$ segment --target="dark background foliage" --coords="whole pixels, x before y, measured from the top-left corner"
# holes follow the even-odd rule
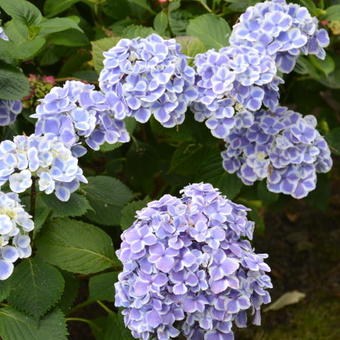
[[[205,125],[195,122],[190,111],[183,125],[167,130],[154,120],[143,125],[127,122],[133,139],[127,144],[104,145],[100,152],[90,152],[79,161],[89,180],[66,204],[51,196],[37,194],[36,201],[34,244],[34,256],[17,264],[13,276],[0,284],[0,336],[5,340],[41,340],[88,339],[107,340],[131,338],[114,306],[113,284],[121,267],[113,251],[119,247],[121,231],[133,222],[134,212],[165,193],[176,195],[183,186],[198,181],[210,182],[229,198],[253,208],[250,216],[257,224],[254,244],[258,252],[268,252],[274,286],[272,296],[274,301],[284,294],[297,291],[306,295],[298,304],[284,306],[290,302],[286,295],[278,310],[263,312],[263,327],[237,331],[236,339],[291,340],[340,339],[340,264],[339,188],[340,148],[340,5],[338,0],[300,0],[296,2],[307,7],[330,33],[331,41],[325,62],[312,57],[301,57],[294,72],[285,77],[286,84],[281,87],[281,103],[303,114],[315,114],[319,123],[318,128],[327,139],[333,152],[334,169],[328,174],[318,176],[318,187],[308,198],[298,201],[288,197],[268,192],[263,182],[250,187],[244,186],[236,176],[228,174],[222,169],[220,153],[223,143],[212,137]],[[34,121],[28,116],[33,112],[38,100],[51,89],[43,78],[28,82],[29,74],[53,77],[58,86],[68,79],[79,79],[96,85],[103,59],[102,52],[112,47],[121,38],[143,37],[155,32],[165,37],[176,37],[186,55],[193,56],[208,49],[225,47],[230,29],[244,10],[258,0],[198,0],[194,1],[128,0],[0,0],[1,20],[11,42],[0,41],[0,99],[24,99],[25,110],[15,124],[0,131],[2,141],[20,133],[31,134],[34,129]],[[30,192],[23,198],[30,208]]]

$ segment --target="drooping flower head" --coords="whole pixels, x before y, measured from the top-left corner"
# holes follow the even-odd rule
[[[30,238],[27,234],[35,227],[30,215],[26,212],[21,204],[17,194],[13,193],[4,193],[0,191],[0,280],[5,280],[12,274],[14,267],[13,263],[20,258],[26,258],[30,256],[32,251],[30,244]]]
[[[123,232],[121,247],[117,254],[124,267],[115,286],[116,292],[115,304],[119,307],[123,307],[123,313],[126,326],[131,330],[134,337],[146,340],[154,337],[165,340],[176,337],[181,333],[188,339],[233,339],[232,323],[244,328],[247,323],[247,313],[249,309],[255,324],[260,324],[260,305],[270,302],[270,297],[266,289],[272,287],[270,279],[266,272],[271,270],[264,261],[266,254],[255,254],[249,240],[252,238],[254,223],[247,219],[247,208],[228,200],[209,184],[190,184],[183,189],[181,198],[165,195],[160,200],[151,202],[143,209],[137,213],[137,219],[130,228]]]
[[[259,3],[254,6],[248,7],[245,13],[240,16],[239,21],[233,28],[230,38],[230,44],[236,46],[250,46],[266,52],[266,54],[274,58],[278,67],[281,72],[288,73],[292,71],[298,57],[301,53],[307,55],[316,55],[319,59],[324,59],[326,55],[324,49],[329,43],[328,32],[324,29],[318,29],[318,22],[317,18],[311,16],[307,9],[296,4],[291,3],[287,4],[285,0],[273,0]]]
[[[80,182],[87,182],[80,167],[78,165],[78,160],[59,138],[51,134],[47,134],[43,136],[29,135],[31,136],[18,136],[14,137],[13,141],[7,140],[0,143],[0,186],[8,182],[11,190],[16,193],[21,193],[32,186],[32,177],[36,178],[39,189],[47,194],[54,192],[58,199],[63,201],[67,201],[72,193],[78,189]]]
[[[123,121],[115,119],[112,111],[110,107],[109,99],[101,92],[95,90],[93,85],[83,83],[79,81],[67,81],[63,87],[53,87],[49,93],[42,99],[40,104],[36,107],[36,112],[32,117],[38,119],[36,126],[36,134],[52,133],[60,137],[64,144],[70,147],[83,138],[87,144],[94,150],[98,150],[101,144],[105,142],[112,144],[118,142],[129,142],[129,136]]]
[[[272,192],[289,194],[296,198],[303,198],[311,191],[315,189],[317,178],[316,173],[328,172],[332,166],[331,153],[325,140],[316,129],[317,122],[314,116],[309,115],[304,117],[299,113],[290,110],[284,107],[279,107],[274,111],[268,111],[262,110],[256,113],[251,127],[245,128],[236,126],[226,139],[226,150],[222,153],[224,169],[230,173],[236,173],[246,185],[253,185],[256,180],[267,179],[267,187]]]
[[[99,83],[101,90],[110,96],[113,110],[117,119],[123,119],[129,116],[134,117],[138,122],[145,123],[153,115],[164,127],[171,127],[183,123],[187,107],[196,96],[196,91],[193,86],[195,73],[193,69],[187,65],[187,57],[180,53],[180,46],[174,39],[164,40],[155,33],[146,38],[124,39],[120,40],[116,46],[104,53],[104,67],[100,74]]]
[[[7,126],[15,122],[17,118],[17,116],[21,113],[22,109],[22,105],[21,101],[17,100],[6,100],[0,99],[0,126]]]
[[[229,46],[218,51],[210,50],[202,54],[198,54],[195,59],[196,77],[196,84],[198,91],[198,97],[192,105],[191,108],[195,114],[195,119],[199,121],[204,121],[215,137],[220,138],[225,138],[236,123],[234,115],[240,112],[248,115],[255,111],[259,110],[263,105],[270,108],[274,108],[278,103],[278,85],[283,82],[281,78],[277,77],[277,70],[274,60],[269,56],[264,53],[259,52],[257,49],[245,46]]]

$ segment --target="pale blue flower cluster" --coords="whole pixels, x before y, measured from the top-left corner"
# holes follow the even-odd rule
[[[63,87],[54,87],[41,101],[41,103],[37,106],[35,115],[30,116],[38,119],[35,134],[40,135],[50,133],[60,137],[64,144],[71,147],[82,138],[83,138],[88,146],[95,150],[99,150],[101,144],[105,142],[112,144],[119,142],[128,142],[130,138],[123,121],[114,118],[114,112],[112,111],[111,98],[105,95],[101,92],[95,90],[94,86],[78,81],[67,81]],[[78,157],[87,151],[80,150],[78,145]]]
[[[196,79],[196,84],[198,92],[198,97],[191,106],[196,120],[205,123],[215,137],[225,139],[236,124],[235,116],[240,112],[244,115],[258,110],[264,107],[273,110],[279,105],[279,85],[283,83],[282,79],[277,75],[278,71],[288,73],[292,71],[298,57],[302,53],[315,55],[319,58],[324,59],[326,54],[323,48],[329,44],[329,38],[326,30],[318,28],[318,20],[310,15],[307,9],[295,4],[288,4],[283,0],[272,0],[257,4],[248,8],[246,12],[240,17],[240,21],[233,28],[230,40],[230,46],[216,51],[212,49],[195,57]]]
[[[250,309],[254,324],[260,324],[260,306],[270,302],[270,296],[266,289],[273,287],[270,278],[265,274],[271,270],[264,260],[267,254],[255,254],[251,244],[247,239],[252,239],[254,224],[246,218],[248,209],[227,199],[209,184],[200,183],[189,185],[182,190],[182,197],[178,198],[170,195],[164,195],[160,200],[151,202],[143,209],[137,213],[137,219],[130,228],[123,232],[121,248],[116,252],[124,267],[115,286],[116,293],[115,302],[117,307],[122,307],[126,326],[131,330],[133,336],[144,340],[152,338],[167,340],[182,334],[188,339],[233,339],[232,326],[234,322],[238,327],[247,327],[247,311]]]
[[[292,71],[300,54],[311,55],[316,55],[319,59],[324,59],[326,55],[324,49],[329,43],[329,37],[326,29],[318,29],[318,19],[311,16],[307,9],[296,4],[291,3],[287,4],[285,0],[272,0],[257,4],[248,8],[240,17],[238,22],[234,27],[230,39],[230,44],[238,46],[250,46],[264,52],[268,55],[274,58],[279,70],[284,73],[288,73]]]
[[[195,71],[188,65],[186,56],[180,53],[180,46],[174,39],[164,40],[158,35],[152,34],[146,38],[124,39],[120,40],[116,46],[105,52],[104,67],[99,76],[99,84],[102,91],[110,97],[112,107],[116,119],[123,119],[127,117],[133,117],[139,122],[146,123],[152,115],[164,126],[169,128],[183,123],[188,105],[198,96],[194,87]]]
[[[20,114],[22,110],[22,105],[21,101],[17,100],[6,100],[0,99],[0,126],[7,126],[15,122],[17,118],[18,114]]]
[[[222,153],[224,169],[230,173],[236,173],[246,185],[253,185],[256,180],[267,179],[267,188],[272,192],[288,194],[299,199],[307,196],[309,192],[315,189],[317,180],[316,173],[328,172],[332,166],[331,153],[325,140],[316,129],[317,121],[313,115],[303,116],[284,107],[279,107],[274,111],[260,110],[255,114],[253,124],[248,128],[236,126],[225,140],[227,149]]]
[[[78,189],[80,182],[88,183],[82,171],[78,164],[78,159],[72,155],[71,150],[65,146],[63,142],[56,136],[52,134],[48,134],[41,136],[32,135],[28,136],[18,136],[14,137],[13,141],[7,140],[0,143],[0,187],[8,182],[11,190],[16,193],[22,193],[32,186],[33,181],[32,176],[36,179],[40,191],[50,195],[53,191],[59,200],[63,201],[67,201],[72,193]]]
[[[13,263],[18,259],[30,257],[31,253],[30,238],[28,234],[35,227],[30,215],[26,212],[21,204],[17,194],[13,193],[4,193],[0,191],[0,280],[5,280],[12,274],[14,267]]]
[[[264,105],[273,109],[278,103],[278,85],[283,82],[282,79],[276,76],[277,72],[276,66],[274,60],[270,57],[251,47],[237,47],[229,46],[218,51],[210,50],[205,53],[197,55],[195,59],[196,73],[196,84],[199,95],[197,99],[191,106],[197,121],[204,122],[216,138],[226,138],[231,130],[235,125],[236,121],[234,115],[240,112],[244,115],[258,110]]]

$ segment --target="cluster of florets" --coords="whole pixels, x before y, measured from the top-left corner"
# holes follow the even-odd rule
[[[17,194],[13,193],[4,193],[0,191],[0,280],[5,280],[12,274],[14,267],[13,263],[20,258],[26,258],[30,256],[32,251],[30,245],[30,238],[27,234],[35,227],[30,215],[26,212],[21,204]]]
[[[311,16],[306,8],[293,3],[287,4],[285,0],[274,0],[262,2],[250,7],[240,16],[239,21],[234,27],[229,41],[233,45],[254,47],[273,57],[275,60],[279,70],[285,73],[291,72],[300,53],[307,55],[316,55],[319,59],[324,59],[326,54],[323,48],[329,44],[329,39],[327,31],[323,29],[318,29],[318,22],[317,18]]]
[[[300,114],[283,107],[279,107],[274,111],[261,110],[255,114],[253,123],[249,128],[235,127],[226,139],[226,150],[222,152],[224,169],[230,173],[236,173],[246,185],[252,185],[255,181],[267,178],[267,187],[271,192],[289,194],[296,198],[303,198],[311,191],[315,189],[317,180],[316,173],[328,172],[332,165],[332,161],[329,148],[325,140],[316,129],[316,118],[310,115],[304,117]]]
[[[201,122],[206,120],[205,124],[211,130],[213,135],[218,138],[225,138],[235,125],[235,120],[234,115],[240,112],[244,113],[257,111],[264,105],[271,108],[275,107],[278,103],[278,84],[282,82],[280,78],[276,76],[277,72],[276,66],[274,60],[269,56],[253,48],[244,46],[240,47],[235,47],[229,46],[218,51],[210,50],[205,53],[197,55],[195,59],[196,75],[196,84],[198,92],[198,99],[190,106],[195,114],[195,119]]]
[[[246,238],[252,239],[254,223],[247,219],[247,208],[228,200],[209,184],[200,183],[187,186],[183,189],[181,198],[165,195],[160,200],[149,203],[147,207],[137,213],[137,219],[130,228],[123,232],[121,248],[116,253],[124,265],[123,272],[119,274],[119,281],[115,284],[116,294],[115,302],[117,307],[123,307],[123,313],[126,326],[132,331],[133,336],[144,340],[156,337],[161,340],[166,340],[177,336],[181,333],[188,339],[233,339],[232,323],[245,328],[247,321],[247,310],[250,309],[255,325],[260,323],[260,305],[270,302],[270,296],[266,289],[272,287],[270,279],[266,273],[271,269],[264,262],[267,254],[255,254],[250,243]]]
[[[64,145],[55,135],[49,134],[42,136],[30,135],[29,137],[25,136],[17,136],[11,141],[7,140],[0,143],[0,187],[8,182],[11,190],[16,193],[21,193],[31,187],[34,180],[36,180],[40,191],[50,194],[54,192],[58,199],[64,201],[68,200],[72,192],[78,189],[80,182],[86,183],[87,181],[78,165],[78,159],[72,155],[71,150]]]
[[[118,142],[129,142],[129,136],[123,121],[114,118],[110,96],[105,96],[101,91],[96,91],[93,85],[88,84],[78,81],[67,81],[63,87],[55,87],[42,99],[40,104],[36,107],[36,112],[32,117],[38,119],[36,126],[36,134],[39,135],[50,133],[60,137],[63,143],[70,148],[82,138],[83,138],[88,146],[97,151],[102,143],[107,142],[111,144]]]
[[[0,99],[0,126],[7,126],[15,122],[17,118],[18,114],[20,114],[22,110],[22,105],[21,101],[17,100],[6,100]]]
[[[102,91],[110,95],[112,107],[116,119],[123,119],[127,117],[133,117],[139,122],[143,123],[147,122],[152,114],[163,126],[170,128],[183,123],[188,105],[196,98],[196,91],[194,87],[195,71],[188,65],[186,56],[180,53],[180,46],[174,39],[164,40],[154,33],[146,38],[126,39],[120,40],[116,46],[104,53],[104,67],[99,76],[99,84]]]

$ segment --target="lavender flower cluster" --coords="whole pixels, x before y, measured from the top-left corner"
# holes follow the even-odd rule
[[[20,114],[22,110],[22,104],[20,100],[6,100],[0,99],[0,126],[7,126],[14,123],[16,121],[18,114]]]
[[[12,274],[14,267],[13,263],[20,258],[26,258],[30,256],[32,251],[30,245],[30,238],[27,234],[34,229],[34,224],[30,215],[26,212],[21,204],[17,194],[11,193],[4,193],[0,191],[0,280],[5,280]]]
[[[36,113],[30,117],[38,119],[35,134],[40,135],[50,133],[60,137],[64,144],[71,147],[83,137],[88,146],[95,150],[99,150],[100,145],[106,142],[113,144],[119,142],[128,142],[130,138],[125,126],[124,121],[115,119],[110,100],[110,96],[106,96],[101,92],[95,90],[93,85],[86,84],[79,81],[67,81],[63,87],[54,87],[41,101],[41,103],[37,106]],[[77,157],[82,155],[86,150],[80,150],[78,145]]]
[[[329,38],[326,30],[318,28],[318,20],[310,15],[307,9],[295,4],[288,4],[283,0],[272,0],[257,4],[248,8],[246,12],[240,17],[240,21],[233,28],[230,40],[230,46],[216,51],[211,49],[205,53],[197,55],[195,59],[196,77],[196,84],[198,91],[198,97],[191,106],[197,120],[205,123],[215,137],[224,139],[236,123],[235,114],[242,113],[243,117],[255,112],[263,106],[272,110],[278,105],[279,97],[279,85],[284,81],[277,75],[278,71],[288,73],[292,71],[300,53],[315,55],[319,58],[324,59],[326,54],[323,48],[329,44]],[[248,127],[246,123],[243,127]]]
[[[72,155],[71,150],[64,145],[54,134],[47,134],[43,136],[30,135],[29,137],[25,136],[17,136],[11,141],[7,140],[0,143],[0,187],[8,182],[11,190],[16,193],[21,193],[31,187],[33,182],[32,177],[37,178],[39,190],[51,195],[53,191],[59,200],[66,201],[70,198],[71,193],[78,189],[80,182],[88,183],[82,171],[78,164],[78,159]]]
[[[247,219],[247,208],[228,200],[209,184],[190,184],[181,191],[183,197],[179,198],[165,194],[160,200],[149,203],[147,207],[137,213],[137,220],[122,235],[122,243],[117,255],[124,265],[123,272],[119,274],[119,281],[115,284],[116,294],[115,302],[117,307],[123,307],[123,313],[126,326],[131,330],[134,337],[146,340],[155,337],[161,340],[166,340],[177,336],[181,333],[188,339],[233,339],[232,326],[234,322],[238,327],[247,327],[247,310],[251,311],[254,324],[260,324],[260,306],[270,302],[270,296],[266,289],[273,287],[267,273],[271,269],[264,261],[266,254],[256,254],[248,240],[252,238],[254,223]]]
[[[309,192],[315,189],[317,180],[316,173],[328,172],[332,166],[332,161],[329,148],[325,140],[316,129],[316,120],[313,115],[303,116],[284,107],[279,107],[274,111],[259,110],[255,115],[253,124],[249,128],[235,127],[226,139],[226,150],[222,153],[224,169],[230,173],[236,173],[246,185],[251,185],[258,180],[267,179],[267,188],[272,192],[288,194],[299,199],[307,196]]]
[[[230,38],[230,44],[238,46],[250,46],[262,51],[273,58],[281,72],[288,73],[292,71],[300,54],[311,55],[316,55],[319,59],[324,59],[326,54],[323,48],[329,44],[329,37],[326,29],[318,29],[318,18],[312,17],[306,8],[292,3],[287,4],[285,0],[273,0],[263,2],[250,7],[240,16],[239,21],[233,28]]]
[[[180,53],[180,46],[174,39],[164,40],[155,33],[146,38],[122,39],[115,47],[104,53],[104,67],[99,76],[99,84],[102,91],[110,96],[112,107],[115,113],[115,118],[120,119],[127,117],[134,117],[138,122],[145,123],[152,116],[164,126],[169,128],[179,124],[183,123],[188,105],[196,98],[197,94],[194,86],[195,72],[187,63],[187,57]]]
[[[237,47],[229,46],[218,51],[210,50],[205,53],[197,55],[195,59],[196,73],[197,73],[196,84],[199,95],[197,100],[190,106],[195,114],[195,119],[200,122],[205,121],[205,123],[215,137],[223,139],[227,137],[230,131],[235,125],[236,121],[234,115],[241,112],[243,116],[249,116],[253,112],[258,110],[264,105],[273,109],[278,103],[278,85],[284,81],[276,76],[277,72],[276,66],[274,60],[269,56],[260,52],[254,48],[245,46]]]

